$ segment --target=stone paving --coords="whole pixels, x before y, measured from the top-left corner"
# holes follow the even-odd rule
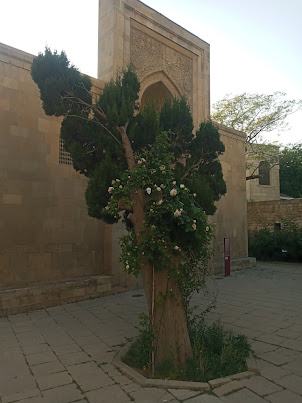
[[[134,383],[115,368],[112,361],[127,337],[136,336],[139,313],[146,310],[145,299],[141,291],[137,291],[41,310],[0,319],[0,402],[47,403],[87,402],[94,403],[146,402],[233,403],[256,403],[261,402],[284,403],[302,403],[302,265],[271,263],[258,263],[256,268],[234,273],[229,278],[217,277],[209,280],[210,295],[205,296],[195,295],[193,303],[202,309],[217,292],[217,306],[209,315],[209,320],[220,320],[229,328],[247,335],[257,356],[260,374],[247,379],[237,380],[213,389],[210,394],[187,390],[166,390],[158,388],[144,388]]]

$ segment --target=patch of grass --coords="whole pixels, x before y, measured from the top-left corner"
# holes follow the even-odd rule
[[[190,329],[190,335],[193,352],[193,359],[187,360],[184,368],[177,367],[169,360],[163,362],[155,368],[155,378],[181,380],[203,382],[241,372],[246,371],[246,359],[252,351],[251,347],[246,336],[235,333],[229,330],[224,329],[221,323],[214,323],[211,325],[206,325],[202,320],[193,324]],[[147,377],[151,377],[150,365],[151,359],[151,342],[149,343],[143,338],[141,334],[129,350],[123,361],[127,364],[137,369]]]

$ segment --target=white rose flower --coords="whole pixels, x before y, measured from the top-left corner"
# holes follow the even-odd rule
[[[184,183],[183,185],[182,183],[180,186],[181,189],[184,189],[185,187]]]
[[[181,211],[177,209],[176,211],[175,209],[174,215],[175,217],[179,217],[181,215]]]
[[[193,196],[196,197],[198,195],[195,193],[193,193]]]
[[[162,188],[158,187],[156,188],[159,193],[161,190],[161,189]]]
[[[179,246],[175,245],[177,246],[174,246],[175,251],[176,250],[179,250]]]
[[[126,269],[129,270],[130,266],[128,265],[126,265]]]
[[[108,190],[109,193],[112,193],[114,189],[113,187],[109,187]]]
[[[149,186],[146,190],[147,194],[149,194],[150,195],[152,191],[152,190]]]
[[[207,233],[209,231],[209,227],[207,225],[206,230]]]
[[[161,166],[158,168],[162,171],[166,170],[165,169],[165,166],[163,166],[165,165]]]
[[[116,182],[119,183],[121,181],[118,179],[116,179]]]
[[[161,189],[165,189],[165,185],[162,184],[160,185]]]
[[[162,205],[163,201],[162,199],[160,200],[159,200],[157,204],[160,205]]]
[[[193,230],[196,230],[197,228],[196,224],[194,222],[192,225]]]
[[[172,196],[176,196],[177,192],[178,191],[174,188],[170,191],[170,195]]]

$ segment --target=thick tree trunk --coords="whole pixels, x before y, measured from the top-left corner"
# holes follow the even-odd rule
[[[155,336],[155,365],[166,360],[170,360],[183,366],[187,358],[192,358],[192,349],[189,336],[183,300],[183,296],[179,288],[177,279],[168,275],[168,270],[159,271],[154,269],[147,259],[142,259],[142,272],[144,287],[148,304],[149,316],[151,319],[153,332]],[[145,195],[143,190],[137,190],[132,194],[130,198],[134,203],[132,207],[132,211],[128,217],[133,223],[138,245],[142,240],[142,233],[145,227],[146,215],[145,208],[146,204]],[[130,141],[126,134],[127,125],[122,128],[118,128],[121,135],[127,162],[130,171],[134,168],[135,164],[134,156]],[[175,261],[172,263],[178,265],[179,263]]]
[[[155,300],[153,316],[153,331],[155,335],[155,365],[166,360],[170,360],[176,364],[184,365],[186,360],[192,357],[192,349],[188,329],[182,293],[179,288],[177,279],[168,275],[167,270],[153,272],[155,283],[154,291]]]

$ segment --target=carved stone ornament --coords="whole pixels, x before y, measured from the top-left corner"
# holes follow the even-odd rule
[[[174,96],[176,92],[186,97],[189,104],[192,108],[193,92],[193,63],[191,58],[159,41],[140,30],[134,27],[131,27],[131,42],[130,51],[131,63],[135,66],[140,82],[143,82],[146,77],[154,77],[153,75],[161,71],[170,79],[177,89],[177,91],[171,91]],[[163,82],[166,86],[167,82]]]

